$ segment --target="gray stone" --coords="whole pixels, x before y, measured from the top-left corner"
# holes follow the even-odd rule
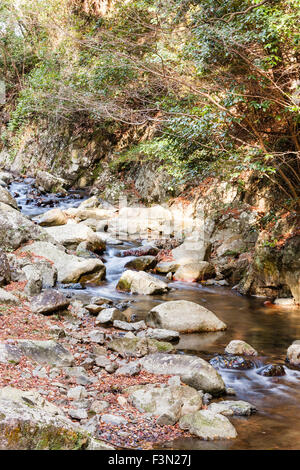
[[[45,340],[41,341],[35,340],[9,340],[5,342],[0,342],[0,362],[5,363],[18,362],[23,355],[41,364],[49,364],[55,366],[68,366],[73,365],[74,359],[70,352],[60,344],[52,340]]]
[[[258,354],[257,352],[252,346],[245,342],[241,340],[233,340],[226,346],[225,351],[225,353],[230,354],[240,355],[253,356],[257,356]]]
[[[9,264],[8,259],[6,255],[3,250],[0,249],[0,286],[3,286],[9,283],[11,279],[11,273]]]
[[[19,301],[17,297],[11,293],[1,288],[0,289],[0,304],[16,305],[19,304]]]
[[[114,426],[126,425],[127,424],[127,420],[124,417],[110,414],[103,414],[101,417],[101,421],[107,424]]]
[[[135,322],[129,323],[124,321],[116,320],[113,322],[113,326],[116,328],[128,331],[137,331],[146,329],[146,325],[144,321]]]
[[[56,247],[54,244],[46,242],[36,242],[21,249],[22,252],[29,252],[39,256],[45,257],[53,263],[54,263],[58,273],[58,281],[67,284],[80,282],[84,276],[91,275],[96,275],[99,280],[103,279],[105,276],[105,267],[101,260],[97,259],[85,259],[72,255],[67,254],[62,247]]]
[[[54,290],[48,289],[32,299],[31,308],[33,312],[47,315],[57,311],[65,310],[70,304],[70,300],[65,297],[61,292]]]
[[[182,382],[198,390],[202,390],[210,393],[214,395],[219,395],[225,393],[226,388],[222,378],[218,372],[206,361],[196,356],[192,356],[182,355],[157,353],[149,355],[141,359],[140,363],[143,369],[154,374],[179,375]]]
[[[118,290],[131,292],[136,294],[151,295],[156,294],[160,294],[168,292],[169,288],[166,283],[145,272],[141,271],[136,271],[126,270],[122,275],[117,285]]]
[[[24,391],[10,387],[0,388],[0,450],[53,450],[57,449],[68,450],[83,449],[89,444],[89,438],[87,434],[64,416],[59,408],[46,400],[38,393],[34,391]]]
[[[127,319],[126,318],[124,314],[119,310],[118,309],[113,307],[114,308],[108,308],[101,311],[97,316],[95,324],[98,325],[100,324],[107,325],[113,324],[114,320],[119,320],[123,321]]]
[[[217,331],[226,329],[226,324],[219,319],[216,315],[204,307],[193,302],[182,300],[173,301],[165,302],[156,306],[151,310],[146,318],[147,324],[151,327],[170,329],[183,333]]]
[[[233,416],[231,415],[240,416],[249,416],[256,412],[256,407],[250,403],[240,400],[238,401],[223,401],[216,403],[212,403],[208,406],[208,410],[212,411],[214,413],[221,414],[227,416]]]
[[[234,427],[226,417],[220,414],[216,414],[209,410],[200,410],[195,413],[189,414],[182,417],[179,422],[180,429],[186,430],[202,439],[209,440],[226,439],[237,438],[237,433]]]

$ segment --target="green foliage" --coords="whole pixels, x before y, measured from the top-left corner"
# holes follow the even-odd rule
[[[293,199],[297,199],[299,153],[299,46],[299,0],[231,0],[224,2],[217,0],[150,0],[115,1],[113,9],[103,14],[99,13],[99,3],[79,0],[23,0],[17,9],[12,0],[5,0],[0,9],[0,17],[6,26],[0,33],[0,65],[11,88],[9,132],[14,133],[29,119],[49,118],[75,120],[83,116],[97,124],[113,126],[117,136],[127,131],[129,125],[138,129],[151,128],[148,140],[128,142],[127,149],[115,157],[112,168],[127,168],[133,160],[154,159],[172,176],[174,185],[213,175],[240,180],[241,172],[251,170],[275,184]]]

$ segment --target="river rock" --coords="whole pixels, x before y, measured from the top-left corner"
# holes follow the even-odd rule
[[[36,179],[35,184],[36,186],[41,188],[47,192],[51,192],[56,193],[61,192],[65,193],[65,191],[64,187],[67,184],[65,180],[61,178],[55,176],[45,171],[38,171],[36,175]]]
[[[160,294],[168,292],[169,288],[166,283],[145,272],[139,271],[139,272],[127,270],[122,275],[117,285],[117,289],[121,291],[131,292],[136,294],[151,295],[156,294]]]
[[[140,256],[130,261],[125,264],[125,268],[134,270],[139,271],[144,271],[155,268],[157,261],[155,257],[153,256]]]
[[[226,347],[225,349],[225,353],[230,354],[238,355],[253,356],[257,356],[258,354],[257,352],[252,346],[245,342],[241,340],[232,340]]]
[[[18,206],[17,202],[10,193],[9,191],[1,186],[0,187],[0,202],[10,206],[13,208],[18,210]]]
[[[69,224],[53,227],[46,227],[45,229],[56,241],[58,243],[70,249],[75,249],[82,242],[88,242],[85,249],[92,251],[100,251],[102,252],[105,248],[105,242],[99,237],[88,227],[84,225],[73,223],[67,223]]]
[[[140,371],[140,367],[139,363],[135,362],[132,362],[130,363],[120,367],[116,372],[115,374],[118,375],[133,376],[137,375]]]
[[[268,377],[274,377],[283,376],[286,374],[285,371],[284,367],[281,365],[272,364],[268,364],[256,372],[260,375]]]
[[[135,337],[133,338],[124,337],[122,338],[117,338],[113,340],[108,343],[108,348],[116,352],[124,357],[141,357],[145,356],[150,353],[163,352],[168,353],[174,350],[173,346],[169,343],[155,340],[154,339],[140,338]]]
[[[196,356],[156,353],[158,354],[152,354],[141,359],[140,363],[143,369],[154,374],[177,375],[181,378],[182,382],[198,390],[202,390],[215,395],[219,395],[225,393],[226,389],[222,378],[218,372],[206,361]]]
[[[0,202],[0,246],[5,250],[15,250],[25,243],[31,240],[37,240],[54,241],[47,233],[44,228],[38,226],[24,216],[18,211],[10,206]]]
[[[105,277],[105,267],[101,260],[97,259],[84,259],[65,253],[64,249],[47,242],[36,242],[21,249],[22,252],[29,252],[39,256],[41,256],[51,261],[57,270],[59,282],[67,284],[80,282],[83,275],[97,274],[99,281]]]
[[[286,359],[291,365],[296,366],[300,366],[300,343],[296,342],[295,342],[288,348],[287,353],[287,357]]]
[[[57,270],[51,261],[46,259],[33,257],[30,252],[25,256],[18,257],[20,256],[13,254],[8,254],[8,258],[11,270],[11,277],[12,281],[17,281],[17,282],[26,280],[34,282],[38,277],[41,282],[42,288],[54,287],[56,283],[57,279]]]
[[[40,274],[40,271],[33,264],[29,264],[25,266],[24,265],[23,271],[26,277],[27,281],[26,285],[24,289],[25,294],[32,296],[36,295],[40,293],[42,289],[43,280]]]
[[[47,364],[55,366],[70,366],[74,364],[74,359],[70,352],[60,344],[52,340],[25,340],[20,339],[16,340],[9,340],[5,342],[0,342],[0,362],[3,363],[18,362],[23,355],[41,364]]]
[[[7,256],[4,252],[4,251],[0,249],[0,286],[3,286],[9,283],[11,279],[11,273],[9,264]]]
[[[61,292],[55,290],[49,289],[39,295],[33,298],[31,304],[31,308],[33,312],[47,315],[57,311],[64,310],[70,305],[70,300],[65,297]]]
[[[164,261],[166,262],[161,262],[156,265],[156,272],[159,273],[166,274],[171,273],[175,273],[179,267],[180,265],[176,263],[173,261]]]
[[[200,240],[195,240],[192,236],[191,238],[184,241],[184,243],[179,246],[171,251],[172,256],[174,261],[181,266],[200,262],[205,260],[209,244]]]
[[[0,304],[16,305],[19,304],[19,301],[17,297],[11,293],[6,291],[5,289],[0,288]]]
[[[146,329],[146,325],[144,321],[134,322],[131,323],[123,321],[117,320],[116,319],[113,323],[113,326],[116,328],[128,331],[135,331],[144,330]]]
[[[179,427],[184,430],[186,430],[202,439],[209,440],[228,439],[237,438],[237,433],[234,427],[226,417],[220,414],[216,414],[209,410],[201,410],[194,413],[189,414],[182,417],[179,422]]]
[[[250,369],[255,367],[255,365],[251,360],[244,358],[241,356],[227,355],[229,356],[218,355],[214,357],[209,361],[212,366],[216,368],[227,369],[239,370],[243,370]]]
[[[186,385],[172,386],[167,387],[159,384],[149,384],[130,387],[124,391],[128,394],[128,401],[142,413],[146,413],[157,417],[156,423],[162,425],[174,425],[185,414],[197,412],[202,406],[202,399],[200,394],[193,388]]]
[[[158,329],[149,328],[146,330],[142,331],[137,334],[138,337],[145,337],[155,339],[161,341],[168,341],[166,342],[179,340],[180,337],[179,332],[172,330],[162,329],[156,328]]]
[[[208,410],[212,411],[212,412],[217,414],[221,414],[225,416],[249,416],[256,412],[256,407],[248,402],[240,400],[234,401],[229,400],[227,401],[221,401],[217,403],[212,403],[208,406]]]
[[[118,309],[114,307],[110,308],[103,309],[96,318],[96,320],[95,324],[98,325],[105,325],[107,326],[113,324],[114,321],[117,320],[125,321],[126,319],[125,315]]]
[[[205,261],[201,261],[201,262],[185,264],[185,265],[179,267],[176,271],[173,278],[178,281],[195,282],[197,281],[209,279],[215,276],[216,274],[214,266],[212,264]]]
[[[61,209],[57,208],[55,208],[48,211],[42,215],[41,219],[39,219],[39,225],[42,226],[49,226],[47,227],[54,226],[59,226],[64,225],[66,224],[68,220],[66,216]]]
[[[193,302],[182,300],[173,301],[165,302],[155,307],[151,310],[146,318],[146,321],[149,326],[155,328],[155,327],[175,330],[181,333],[203,332],[218,331],[226,329],[226,324],[221,321],[216,315],[204,307]]]
[[[89,438],[87,434],[72,423],[72,421],[65,417],[59,408],[46,400],[38,393],[34,391],[24,391],[10,387],[0,388],[0,450],[66,450],[85,449],[89,442]]]

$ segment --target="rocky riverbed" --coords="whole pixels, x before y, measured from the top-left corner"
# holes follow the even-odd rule
[[[127,448],[250,448],[270,448],[270,438],[261,439],[267,431],[275,448],[298,448],[291,433],[300,411],[299,381],[300,377],[300,318],[295,299],[279,299],[273,303],[269,300],[243,297],[230,287],[223,270],[207,256],[208,245],[192,238],[193,233],[180,239],[167,231],[170,212],[159,206],[141,209],[130,214],[131,208],[117,208],[82,192],[68,193],[58,186],[60,182],[23,180],[8,173],[0,173],[0,430],[0,448],[20,449]],[[56,183],[58,195],[48,194]]]

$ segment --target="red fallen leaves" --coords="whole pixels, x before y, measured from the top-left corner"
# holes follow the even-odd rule
[[[20,282],[12,282],[8,285],[4,287],[5,290],[10,292],[17,291],[23,291],[27,283],[27,281],[24,281]]]
[[[118,448],[152,448],[155,443],[165,442],[184,437],[191,437],[188,433],[181,430],[177,424],[173,426],[158,426],[155,420],[141,413],[128,402],[122,407],[118,401],[119,396],[127,397],[123,390],[134,385],[143,385],[151,383],[167,383],[169,376],[158,376],[142,370],[137,376],[119,376],[107,373],[103,368],[100,375],[94,370],[90,369],[85,372],[90,377],[96,378],[95,382],[85,386],[88,391],[94,392],[93,399],[108,401],[109,407],[102,413],[119,415],[127,419],[127,424],[122,426],[114,426],[110,424],[99,422],[98,437]],[[59,371],[55,377],[50,378],[51,366],[41,365],[49,377],[38,377],[34,371],[39,364],[23,356],[17,364],[0,364],[0,387],[10,386],[25,390],[36,390],[43,395],[46,399],[67,411],[72,405],[73,400],[67,397],[67,390],[72,386],[78,385],[75,377],[70,377]],[[54,317],[49,318],[31,312],[30,308],[23,304],[18,307],[12,306],[0,306],[0,340],[27,339],[45,340],[54,338],[50,333],[51,324],[67,330],[65,323]],[[83,341],[75,344],[69,344],[67,337],[59,341],[75,356],[75,365],[81,365],[94,345],[84,341],[90,330],[95,328],[95,317],[87,317],[82,320],[79,333]],[[116,332],[115,328],[97,328],[108,333]],[[107,357],[112,358],[117,356],[107,351]]]
[[[173,260],[172,250],[170,249],[163,249],[165,250],[160,250],[156,257],[159,263],[160,262],[173,261],[174,259]]]

